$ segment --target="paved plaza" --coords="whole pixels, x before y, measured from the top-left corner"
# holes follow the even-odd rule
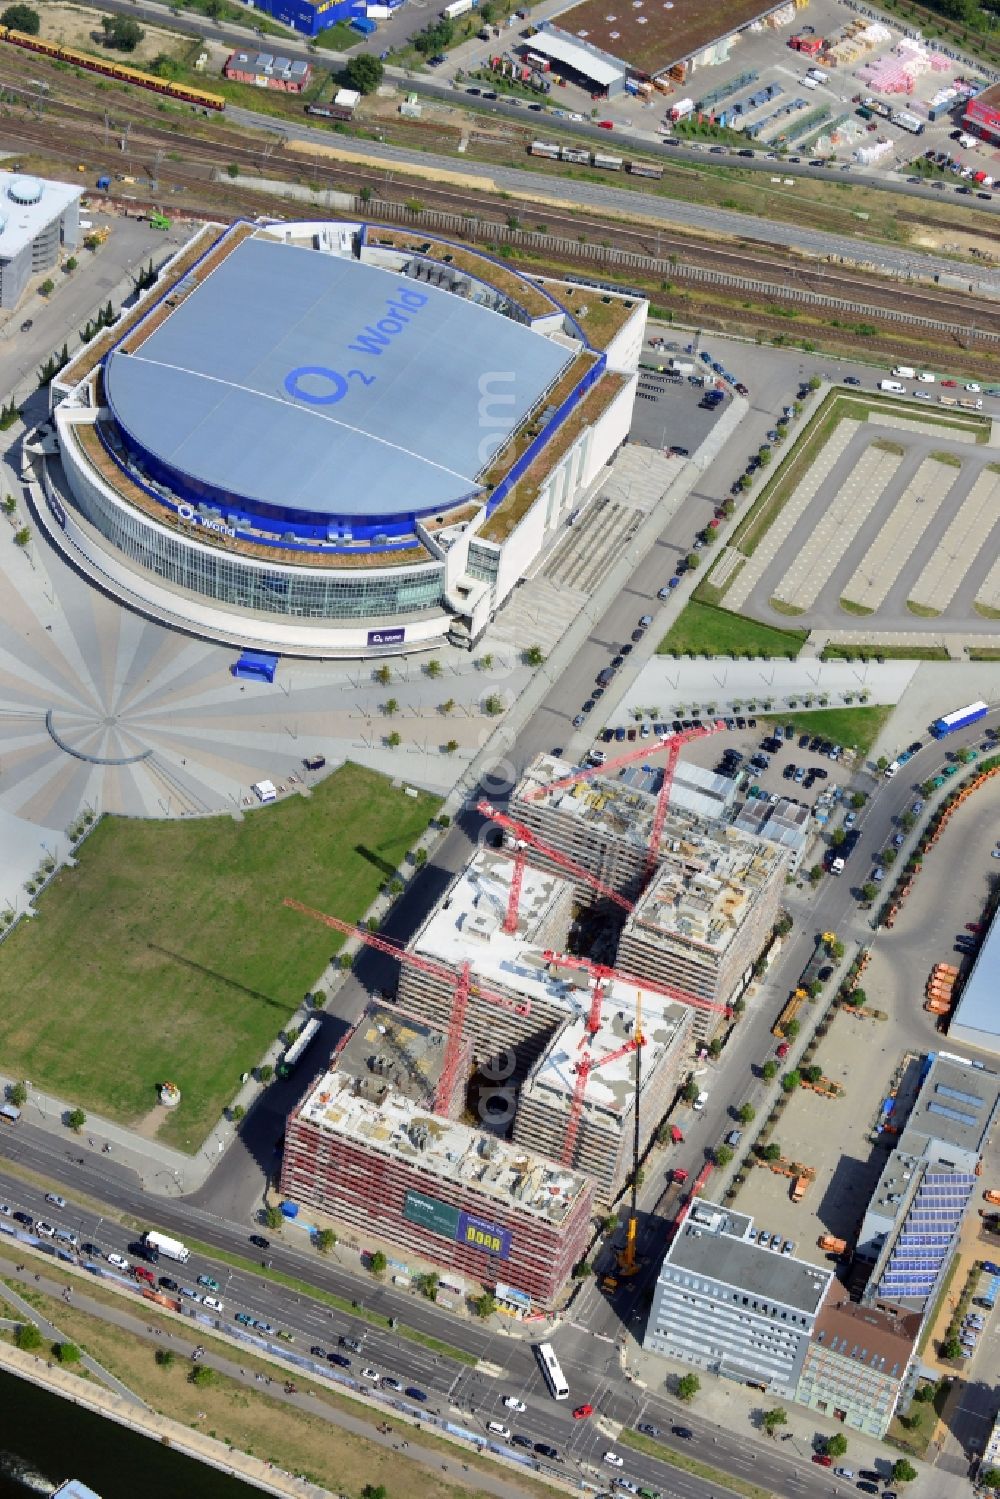
[[[723,606],[778,625],[793,615],[797,624],[818,632],[846,631],[848,640],[861,638],[850,617],[863,616],[873,631],[904,632],[918,642],[926,635],[991,636],[1000,633],[1000,448],[989,425],[960,426],[974,419],[959,413],[910,413],[872,410],[866,418],[843,415],[800,476],[748,558],[729,549],[711,576],[712,584],[724,587]]]

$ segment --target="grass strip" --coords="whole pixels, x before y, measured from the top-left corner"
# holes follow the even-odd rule
[[[1000,647],[995,648],[991,647],[984,647],[982,648],[969,648],[968,653],[969,659],[987,661],[1000,659]]]
[[[893,710],[891,706],[876,705],[842,708],[792,711],[780,714],[758,714],[757,717],[773,723],[792,724],[795,732],[821,736],[845,746],[854,746],[865,753],[869,750]]]
[[[716,606],[691,599],[658,646],[658,654],[697,654],[737,656],[762,655],[796,658],[809,634],[805,631],[782,630]]]
[[[866,645],[860,644],[828,645],[821,651],[820,660],[860,660],[864,661],[885,660],[949,660],[948,652],[945,646],[918,646]]]
[[[856,616],[868,616],[875,612],[873,608],[856,602],[845,597],[841,597],[838,602],[840,607],[843,611]]]
[[[617,1444],[631,1447],[672,1466],[700,1477],[713,1484],[722,1487],[747,1499],[773,1499],[772,1491],[707,1464],[663,1444],[657,1440],[631,1430],[622,1430]]]
[[[938,1320],[944,1302],[949,1293],[961,1260],[960,1252],[956,1252],[953,1256],[931,1314],[926,1320],[917,1348],[918,1355],[922,1357],[926,1349]]]
[[[242,1270],[273,1281],[352,1316],[358,1317],[371,1325],[389,1329],[389,1318],[360,1305],[356,1306],[347,1299],[276,1269],[263,1267],[257,1262],[187,1237],[184,1242],[193,1250]],[[397,1322],[396,1328],[390,1329],[410,1341],[417,1343],[440,1355],[473,1367],[479,1362],[477,1357],[444,1341]]]
[[[934,618],[939,617],[942,611],[933,607],[921,604],[911,599],[906,601],[906,607],[908,611],[916,616],[926,618]]]

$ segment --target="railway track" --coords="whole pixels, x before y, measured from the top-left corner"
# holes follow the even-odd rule
[[[420,185],[421,202],[431,211],[466,214],[474,201],[478,220],[469,225],[470,237],[510,220],[514,210],[538,222],[542,215],[548,232],[576,240],[587,229],[593,240],[676,264],[688,257],[724,273],[818,294],[867,305],[872,322],[879,322],[879,310],[905,310],[914,317],[981,328],[1000,328],[1000,307],[994,302],[938,286],[931,291],[919,283],[886,282],[884,278],[741,246],[711,244],[700,236],[622,223],[548,205],[486,194],[475,198],[445,185],[430,183]],[[379,195],[405,201],[413,179],[392,183],[392,172],[338,159],[304,158],[281,143],[244,143],[230,139],[216,140],[192,129],[184,117],[166,124],[156,106],[134,109],[130,104],[131,129],[127,142],[127,163],[143,162],[145,174],[197,195],[204,208],[206,197],[213,200],[208,212],[259,213],[268,206],[263,195],[228,187],[211,176],[234,162],[245,171],[266,169],[269,177],[303,180],[356,193],[375,188]],[[82,154],[81,142],[121,134],[88,100],[63,97],[49,103],[45,124],[29,112],[22,118],[7,119],[23,143],[74,160]],[[628,272],[602,271],[589,259],[585,268],[591,274],[627,282]],[[25,93],[24,86],[5,82],[0,72],[0,87]],[[568,259],[561,251],[559,264],[565,268]]]

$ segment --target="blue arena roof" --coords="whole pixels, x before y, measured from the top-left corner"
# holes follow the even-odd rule
[[[242,242],[202,284],[191,290],[133,353],[113,352],[104,369],[108,403],[125,434],[160,473],[181,475],[190,494],[238,506],[244,501],[270,515],[291,511],[322,517],[392,518],[435,513],[476,492],[476,476],[549,388],[573,355],[566,346],[451,292],[340,256],[256,238]]]

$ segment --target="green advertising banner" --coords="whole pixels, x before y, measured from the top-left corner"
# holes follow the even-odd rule
[[[403,1214],[406,1219],[423,1228],[455,1241],[458,1236],[460,1211],[440,1201],[413,1190],[407,1190],[404,1201]]]

